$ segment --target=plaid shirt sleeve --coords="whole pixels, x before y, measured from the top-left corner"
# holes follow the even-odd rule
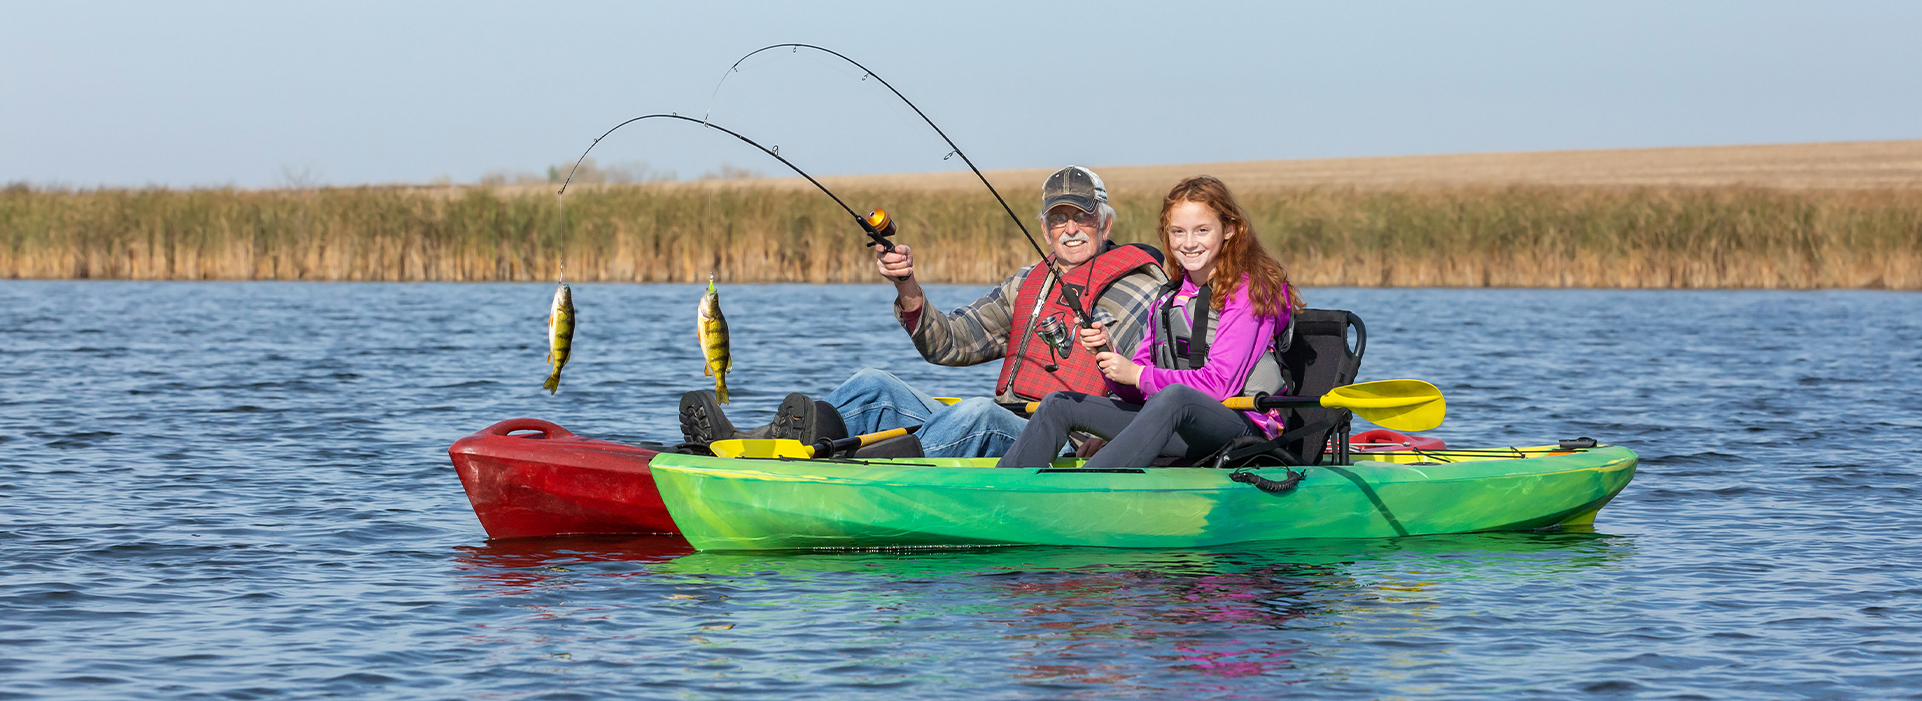
[[[909,332],[917,351],[930,363],[946,366],[971,366],[1002,358],[1006,355],[1008,337],[1013,324],[1013,303],[1018,293],[1020,283],[1035,266],[1031,265],[1005,280],[982,297],[956,311],[944,315],[935,310],[931,303],[925,303]],[[897,305],[895,312],[897,320],[905,323],[904,315]]]
[[[1116,281],[1097,302],[1097,309],[1105,312],[1116,320],[1110,333],[1113,344],[1110,349],[1124,356],[1133,356],[1146,336],[1151,324],[1151,309],[1158,291],[1168,279],[1159,266],[1143,266]]]

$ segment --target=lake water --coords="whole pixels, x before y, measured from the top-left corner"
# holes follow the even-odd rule
[[[0,700],[24,698],[986,698],[1882,698],[1922,696],[1922,594],[1918,443],[1922,433],[1922,295],[1909,293],[1310,289],[1311,306],[1355,310],[1371,331],[1361,379],[1423,378],[1447,393],[1451,417],[1433,434],[1459,446],[1529,444],[1587,435],[1637,449],[1639,475],[1586,533],[1524,533],[1256,545],[1179,551],[1030,548],[837,554],[699,554],[671,537],[486,541],[446,456],[450,442],[503,418],[532,415],[602,439],[676,441],[675,398],[703,386],[693,329],[696,286],[576,285],[580,330],[560,395],[542,393],[546,285],[48,282],[0,281]],[[859,366],[885,367],[934,392],[967,396],[991,391],[995,369],[926,366],[887,314],[889,287],[723,285],[738,369],[730,379],[739,423],[762,422],[787,391],[824,393]],[[941,309],[972,299],[983,287],[935,289]]]

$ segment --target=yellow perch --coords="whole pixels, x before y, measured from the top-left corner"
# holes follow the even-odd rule
[[[729,403],[729,397],[724,375],[731,370],[732,364],[729,348],[729,332],[720,305],[712,276],[710,276],[709,286],[699,302],[697,332],[704,359],[704,375],[714,376],[716,383],[716,399],[722,403]]]
[[[571,289],[562,281],[555,291],[547,324],[550,350],[547,359],[553,370],[543,384],[543,388],[549,390],[551,395],[557,391],[562,370],[570,356],[572,338],[576,322],[576,312],[572,302]]]

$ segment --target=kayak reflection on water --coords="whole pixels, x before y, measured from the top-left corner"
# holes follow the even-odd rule
[[[833,668],[893,645],[938,645],[947,638],[998,640],[1007,675],[1024,680],[1132,687],[1173,672],[1219,678],[1285,674],[1308,665],[1331,664],[1312,652],[1331,630],[1347,635],[1421,636],[1443,623],[1423,621],[1463,583],[1526,586],[1618,565],[1634,552],[1631,539],[1590,532],[1481,534],[1375,539],[1263,543],[1229,549],[1138,550],[1034,547],[861,551],[695,552],[679,537],[519,539],[458,548],[453,563],[463,590],[529,611],[522,621],[490,624],[482,635],[490,645],[604,649],[607,655],[645,654],[650,659],[704,658],[712,650],[735,650],[729,658],[793,655]]]

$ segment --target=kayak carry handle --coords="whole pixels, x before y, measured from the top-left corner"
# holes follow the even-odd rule
[[[516,431],[538,431],[542,434],[537,438],[544,439],[571,438],[575,435],[559,425],[543,420],[531,418],[516,418],[501,421],[482,430],[481,434],[500,436],[507,436]],[[536,438],[533,436],[518,436],[525,438]]]
[[[1252,472],[1238,469],[1229,475],[1230,480],[1236,482],[1250,484],[1264,492],[1272,494],[1281,494],[1293,490],[1305,477],[1305,471],[1297,472],[1291,469],[1286,469],[1287,477],[1282,480],[1272,480]]]

